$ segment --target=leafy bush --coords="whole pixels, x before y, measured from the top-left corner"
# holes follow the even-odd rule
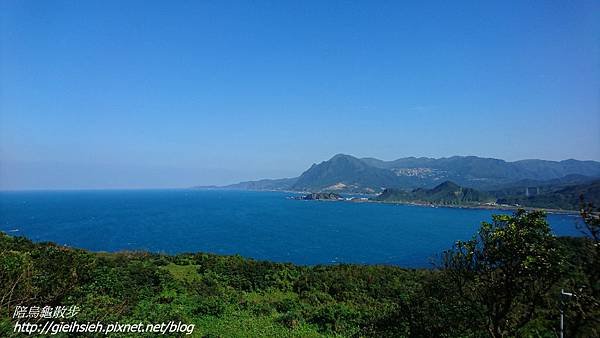
[[[542,213],[518,211],[513,215],[494,216],[492,223],[483,223],[473,240],[458,243],[444,254],[440,268],[415,270],[389,266],[335,265],[307,267],[252,260],[236,256],[220,256],[202,253],[171,256],[145,253],[91,253],[46,243],[33,243],[27,239],[0,234],[0,336],[12,335],[11,313],[16,305],[78,305],[82,309],[76,320],[157,323],[173,320],[196,324],[196,333],[202,336],[257,336],[314,337],[324,335],[390,337],[409,337],[556,336],[560,302],[557,297],[562,288],[575,292],[578,297],[563,306],[569,321],[568,336],[585,337],[597,336],[599,331],[599,246],[597,237],[573,238],[554,238]],[[593,210],[584,214],[589,234],[599,234],[593,227],[598,222]]]

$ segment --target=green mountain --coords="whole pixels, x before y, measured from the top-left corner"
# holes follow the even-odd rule
[[[528,185],[523,187],[491,192],[485,192],[470,188],[462,187],[452,182],[447,181],[431,189],[419,188],[411,190],[392,188],[385,189],[382,193],[373,199],[374,201],[416,203],[444,205],[475,205],[489,203],[494,203],[515,206],[551,209],[576,210],[580,209],[581,197],[588,203],[600,206],[600,180],[574,185],[566,185],[564,182],[581,180],[583,178],[571,177],[567,179],[546,181],[537,181],[541,188]],[[513,195],[507,195],[506,191],[514,191],[518,191]],[[536,183],[536,181],[528,181],[525,183]]]
[[[221,188],[233,189],[242,190],[292,190],[292,187],[298,178],[284,178],[282,179],[264,179],[256,181],[247,181],[222,187]]]
[[[418,188],[410,191],[390,188],[385,190],[373,200],[377,201],[394,202],[427,203],[443,205],[466,205],[473,204],[492,203],[496,201],[495,197],[487,193],[470,188],[462,187],[450,181],[445,181],[432,189],[422,188]]]
[[[592,203],[595,205],[600,205],[600,179],[589,183],[568,186],[564,187],[550,187],[550,191],[542,190],[539,194],[537,189],[528,195],[522,194],[506,196],[498,198],[498,203],[503,204],[531,207],[556,209],[573,210],[579,210],[581,197],[588,203]]]
[[[394,171],[399,175],[413,175],[422,180],[427,185],[436,184],[435,180],[450,180],[462,185],[482,189],[491,189],[500,185],[508,184],[521,180],[547,180],[558,179],[570,175],[581,175],[591,177],[600,177],[600,163],[595,161],[563,160],[565,161],[525,160],[512,162],[491,158],[484,158],[473,156],[452,156],[454,157],[436,159],[423,157],[419,158],[411,157],[390,161],[383,161],[371,158],[361,159],[366,163],[373,166]]]
[[[372,158],[360,159],[349,155],[339,154],[326,161],[313,165],[298,177],[292,178],[242,182],[220,188],[255,190],[281,190],[379,193],[387,188],[408,189],[437,187],[441,182],[452,181],[461,186],[481,190],[498,192],[505,191],[500,197],[514,195],[505,189],[511,188],[524,191],[524,187],[556,185],[566,183],[577,184],[600,178],[600,162],[571,160],[560,161],[528,160],[509,162],[503,160],[470,156],[456,156],[438,159],[409,157],[391,161],[384,161]]]
[[[348,191],[374,193],[380,191],[386,187],[397,185],[397,178],[395,174],[389,170],[373,167],[358,159],[348,155],[338,154],[329,160],[321,162],[320,164],[315,164],[301,175],[293,185],[291,189],[301,191]]]
[[[554,192],[570,186],[588,184],[596,180],[596,178],[580,175],[568,175],[557,179],[545,180],[525,179],[491,188],[489,192],[499,198],[510,196],[514,197],[521,196],[525,197],[530,194],[536,195]]]

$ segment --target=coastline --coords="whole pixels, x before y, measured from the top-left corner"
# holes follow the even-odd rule
[[[404,205],[425,207],[442,208],[465,209],[495,210],[506,211],[513,211],[521,209],[528,211],[543,211],[550,214],[580,215],[578,210],[551,209],[547,208],[529,207],[521,206],[499,205],[459,205],[445,204],[423,203],[415,202],[393,201],[381,201],[369,200],[367,201],[349,201],[347,202],[362,203],[374,203],[389,204]]]
[[[314,199],[320,201],[345,202],[354,203],[377,203],[382,204],[403,205],[424,207],[441,208],[466,209],[492,210],[509,211],[513,211],[521,209],[528,211],[542,211],[549,214],[579,215],[580,211],[578,210],[571,210],[520,206],[516,206],[497,204],[439,204],[426,202],[410,201],[380,201],[369,199],[365,200],[359,199],[342,199],[338,200],[328,199]],[[306,193],[304,192],[284,191],[288,193]],[[359,194],[362,195],[370,195],[377,196],[376,194]],[[296,198],[290,198],[290,199],[300,200]]]
[[[521,206],[515,206],[498,204],[490,205],[467,204],[461,205],[443,204],[439,204],[423,202],[395,201],[377,201],[369,198],[368,200],[334,200],[317,199],[314,201],[346,202],[355,203],[371,203],[390,204],[426,207],[441,208],[466,209],[494,210],[507,211],[513,211],[521,209],[529,211],[542,211],[551,214],[579,215],[580,211],[578,210],[572,210],[545,208]],[[309,194],[313,192],[307,191],[279,190],[273,189],[239,189],[217,188],[203,188],[193,187],[194,190],[215,190],[238,191],[267,192],[274,192],[294,194]],[[338,194],[349,195],[376,196],[379,194],[373,194],[354,192],[338,192]],[[289,198],[292,199],[299,200],[295,198]]]

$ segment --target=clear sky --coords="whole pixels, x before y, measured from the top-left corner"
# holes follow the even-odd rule
[[[407,156],[445,157],[455,155],[474,155],[512,160],[531,158],[558,160],[571,158],[600,160],[600,1],[404,1],[26,1],[0,0],[0,189],[116,188],[184,187],[193,185],[224,184],[248,179],[296,176],[311,165],[339,153],[390,160]]]

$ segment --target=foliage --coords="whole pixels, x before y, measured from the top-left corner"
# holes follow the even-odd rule
[[[514,194],[506,196],[502,196],[502,192],[496,192],[499,197],[497,202],[501,204],[518,205],[528,207],[571,210],[578,210],[580,205],[580,199],[583,197],[587,201],[596,205],[600,205],[600,180],[596,180],[580,184],[554,187],[550,186],[542,187],[540,195],[525,196],[525,187],[521,187],[520,194]]]
[[[470,188],[461,187],[449,180],[438,185],[432,189],[420,188],[410,191],[406,191],[398,189],[386,189],[379,195],[374,200],[388,202],[405,202],[428,203],[443,205],[462,205],[477,204],[495,202],[495,198],[487,193]]]
[[[173,320],[196,325],[194,335],[209,337],[241,337],[254,336],[283,337],[356,336],[389,337],[474,337],[511,335],[524,336],[556,336],[560,303],[558,296],[561,288],[575,292],[579,297],[564,305],[569,336],[588,337],[598,334],[598,241],[590,238],[555,238],[550,232],[543,213],[519,211],[512,216],[495,216],[491,223],[484,223],[475,238],[459,243],[444,255],[443,265],[435,269],[406,269],[390,266],[345,265],[301,266],[253,260],[237,256],[220,256],[201,253],[172,256],[137,252],[95,253],[0,234],[0,336],[13,336],[11,318],[15,305],[79,305],[83,311],[76,318],[78,322],[90,321],[133,323],[156,323]],[[587,211],[586,224],[597,224]]]
[[[600,210],[591,203],[585,202],[582,197],[581,206],[581,213],[583,220],[582,231],[589,240],[584,240],[580,238],[573,239],[568,243],[573,263],[570,267],[568,278],[564,286],[566,290],[571,292],[575,295],[564,304],[567,316],[571,319],[572,324],[570,328],[571,334],[578,335],[600,336]]]
[[[562,256],[557,242],[551,232],[543,213],[538,211],[528,213],[520,209],[513,216],[505,215],[494,215],[492,223],[483,222],[478,234],[470,241],[459,241],[452,250],[446,252],[444,256],[444,267],[455,286],[458,297],[482,314],[479,325],[486,328],[490,336],[497,337],[512,336],[530,322],[537,309],[543,306],[543,297],[560,277],[563,265]]]

